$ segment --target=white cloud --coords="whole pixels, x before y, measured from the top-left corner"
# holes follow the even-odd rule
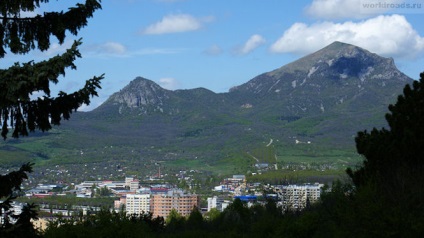
[[[169,90],[173,90],[178,89],[180,85],[179,83],[176,79],[172,78],[162,78],[158,80],[158,84],[162,87]]]
[[[205,54],[214,56],[216,55],[220,55],[223,51],[221,47],[215,44],[214,44],[204,51]]]
[[[107,57],[126,57],[129,55],[125,46],[119,43],[115,42],[105,42],[107,43],[99,44],[95,44],[86,46],[83,48],[84,52],[83,57],[86,53],[88,55],[86,56]]]
[[[153,24],[144,29],[142,33],[145,34],[160,34],[177,33],[182,32],[193,31],[197,30],[201,28],[203,22],[207,22],[213,19],[210,17],[202,19],[193,17],[193,16],[185,14],[181,14],[175,15],[171,14],[164,17],[160,21]]]
[[[346,22],[342,23],[324,22],[308,25],[301,23],[295,23],[289,29],[284,32],[283,36],[279,39],[271,46],[270,51],[277,53],[292,53],[301,54],[310,53],[319,49],[335,41],[339,41],[356,45],[371,51],[382,55],[394,57],[413,58],[418,56],[424,52],[424,38],[418,34],[404,16],[395,15],[389,16],[380,16],[363,21],[357,22]]]
[[[383,1],[379,0],[313,0],[313,2],[305,8],[305,12],[309,15],[315,17],[325,19],[352,18],[361,18],[373,16],[388,12],[399,12],[407,10],[407,9],[398,8],[390,9],[388,4],[396,4],[406,0],[387,0]]]
[[[236,53],[241,54],[247,54],[251,52],[258,47],[264,44],[265,43],[265,39],[261,36],[257,34],[255,34],[250,37],[242,47],[236,50]]]
[[[126,53],[126,47],[123,45],[119,43],[115,42],[108,42],[99,46],[99,50],[100,50],[108,54],[111,54],[122,55]]]

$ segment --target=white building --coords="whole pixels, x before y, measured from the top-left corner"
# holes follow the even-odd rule
[[[150,210],[150,194],[127,194],[126,197],[125,209],[127,214],[140,214],[144,212],[149,212]]]
[[[125,178],[125,186],[129,188],[131,191],[135,191],[135,190],[139,189],[139,180],[134,178],[135,177],[129,176]]]
[[[283,207],[290,210],[304,209],[307,205],[316,202],[320,197],[321,192],[322,184],[307,184],[303,185],[291,185],[283,186],[281,191]]]
[[[213,196],[215,197],[209,197],[207,198],[208,206],[207,211],[209,212],[212,208],[216,208],[217,210],[222,212],[230,203],[230,201],[225,201],[224,199],[217,196]]]
[[[138,190],[140,186],[139,185],[139,180],[135,179],[129,182],[129,186],[128,186],[130,190],[130,191],[134,191]]]
[[[223,199],[216,196],[212,197],[208,197],[207,199],[208,205],[207,211],[209,212],[212,208],[216,208],[217,210],[222,211],[222,202],[224,202],[224,200]]]

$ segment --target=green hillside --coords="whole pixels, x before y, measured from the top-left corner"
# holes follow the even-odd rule
[[[104,167],[103,174],[113,174],[114,170],[125,167],[128,172],[149,175],[156,173],[158,160],[164,171],[172,171],[182,168],[199,170],[214,174],[228,174],[254,172],[258,163],[267,163],[270,170],[277,168],[295,169],[330,170],[339,171],[349,166],[354,166],[360,159],[354,149],[354,139],[357,132],[386,126],[384,115],[389,104],[394,102],[406,84],[413,81],[397,69],[392,59],[384,58],[360,48],[339,42],[335,42],[319,51],[273,71],[259,75],[242,85],[233,88],[227,93],[218,94],[203,88],[173,91],[164,89],[150,80],[138,77],[93,111],[76,113],[71,119],[48,133],[38,133],[27,138],[6,140],[0,146],[0,162],[4,168],[17,165],[25,161],[33,161],[38,167],[67,166],[73,171],[91,176],[89,171],[78,170],[78,165],[96,168]]]

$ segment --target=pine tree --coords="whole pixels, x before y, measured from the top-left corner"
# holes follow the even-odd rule
[[[362,167],[355,171],[347,170],[356,187],[360,187],[371,182],[376,182],[382,187],[401,189],[405,189],[421,179],[424,171],[424,108],[424,73],[420,73],[421,79],[413,82],[412,86],[406,85],[403,91],[403,95],[399,96],[396,104],[389,106],[389,113],[385,115],[390,129],[383,128],[379,130],[375,128],[370,132],[365,131],[359,132],[356,138],[356,145],[358,153],[364,156],[364,162]]]
[[[389,113],[385,116],[390,128],[374,129],[370,132],[359,132],[356,141],[357,150],[364,158],[363,166],[354,171],[348,168],[347,172],[356,188],[354,199],[356,222],[355,227],[361,227],[366,230],[368,236],[372,236],[370,232],[374,231],[382,236],[393,236],[414,237],[424,232],[424,220],[422,215],[424,211],[424,131],[424,73],[420,73],[420,80],[414,81],[412,86],[406,85],[403,91],[403,95],[399,96],[396,104],[389,106]]]
[[[61,92],[55,97],[51,97],[50,84],[57,84],[59,75],[65,76],[65,68],[76,69],[74,61],[81,56],[78,48],[82,40],[78,40],[64,53],[44,61],[36,63],[32,61],[24,63],[16,63],[8,69],[0,69],[0,110],[1,136],[6,139],[9,132],[9,127],[13,128],[12,137],[18,138],[36,130],[47,131],[51,129],[53,125],[59,125],[62,119],[68,120],[71,114],[83,104],[90,104],[90,98],[97,95],[103,75],[94,77],[86,81],[85,86],[79,90],[71,93]],[[48,3],[50,0],[1,0],[0,5],[0,61],[7,53],[16,54],[25,54],[33,50],[45,51],[49,49],[52,35],[56,38],[59,43],[63,45],[67,31],[73,35],[77,35],[80,29],[87,25],[88,19],[92,17],[95,11],[101,9],[101,0],[87,0],[83,3],[79,3],[65,11],[57,12],[45,12],[32,17],[22,17],[22,12],[33,12],[40,8],[40,3]],[[20,215],[16,216],[12,214],[11,203],[16,197],[23,181],[32,170],[32,164],[26,163],[18,170],[5,175],[0,175],[0,217],[4,220],[0,224],[0,237],[33,237],[38,235],[30,223],[30,219],[36,218],[36,214],[33,209],[33,205],[26,206]],[[42,92],[44,95],[35,99],[30,96],[35,92]],[[16,222],[12,224],[11,220],[15,218]]]

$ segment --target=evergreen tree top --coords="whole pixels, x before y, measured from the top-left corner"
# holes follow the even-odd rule
[[[84,4],[79,3],[74,7],[69,8],[67,12],[44,12],[43,15],[38,14],[33,17],[21,17],[21,12],[31,12],[40,7],[40,3],[48,3],[50,0],[2,0],[0,3],[0,57],[4,57],[6,53],[6,48],[9,48],[12,53],[17,54],[24,54],[36,48],[42,51],[47,50],[50,46],[50,36],[55,36],[61,45],[64,42],[66,30],[75,36],[81,28],[87,25],[88,18],[91,18],[96,10],[101,9],[100,0],[86,0]]]
[[[56,84],[60,75],[65,76],[65,68],[77,69],[73,61],[81,56],[78,50],[81,40],[74,42],[72,47],[62,54],[38,63],[32,61],[25,63],[16,63],[8,69],[0,69],[0,110],[1,136],[6,139],[10,126],[13,127],[12,137],[27,136],[28,132],[37,130],[46,131],[51,129],[51,125],[59,125],[62,119],[69,119],[72,112],[78,109],[81,105],[90,103],[90,98],[97,95],[97,91],[100,87],[100,80],[103,79],[103,75],[87,80],[85,86],[81,89],[72,93],[59,92],[57,97],[50,97],[50,83]],[[101,9],[100,0],[85,0],[85,3],[78,3],[66,11],[54,12],[44,12],[31,17],[22,17],[22,12],[36,12],[40,7],[40,3],[48,3],[50,0],[0,0],[0,58],[5,56],[7,47],[14,54],[26,54],[31,50],[38,49],[42,51],[49,49],[51,36],[55,36],[61,45],[64,41],[67,31],[76,36],[79,30],[87,25],[87,20],[92,17],[96,10]],[[43,92],[44,96],[35,99],[30,96],[35,92]]]

